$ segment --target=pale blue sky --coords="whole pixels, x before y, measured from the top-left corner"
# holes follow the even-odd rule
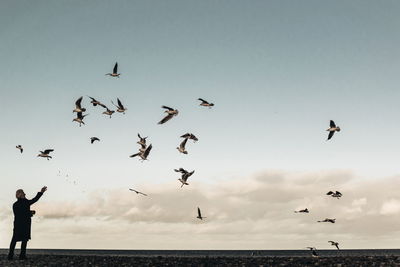
[[[139,187],[147,183],[179,182],[173,169],[179,167],[197,170],[191,179],[211,183],[218,178],[240,177],[270,169],[289,171],[312,171],[346,169],[370,178],[398,174],[398,159],[400,155],[399,128],[399,92],[398,88],[400,45],[399,1],[278,1],[0,1],[0,94],[3,112],[0,145],[3,151],[0,155],[2,183],[0,194],[11,204],[15,189],[22,187],[31,195],[44,184],[49,186],[48,199],[58,200],[85,197],[81,190],[90,191],[105,188]],[[74,102],[79,96],[90,95],[111,106],[110,100],[120,98],[128,109],[126,115],[115,114],[111,120],[101,114],[102,110],[91,106],[87,98],[82,102],[90,114],[85,120],[87,124],[81,127],[72,122]],[[150,161],[143,163],[127,157],[137,150],[137,132],[148,136],[154,148],[149,157]],[[180,142],[179,135],[191,131],[201,139],[197,144],[188,143],[189,155],[180,155],[175,148]],[[162,104],[178,108],[180,114],[164,125],[156,125],[163,115]],[[329,142],[325,142],[330,118],[343,129]],[[54,159],[50,161],[36,157],[38,150],[54,148]],[[103,75],[111,70],[117,60],[120,67],[121,79],[113,79]],[[77,178],[80,186],[73,186],[57,175],[58,170]],[[198,96],[216,103],[212,110],[198,106]],[[102,141],[94,145],[89,144],[89,136],[98,136]],[[24,145],[25,153],[20,155],[14,147],[18,144]]]

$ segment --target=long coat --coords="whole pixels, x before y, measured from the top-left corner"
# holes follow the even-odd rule
[[[29,200],[25,198],[23,199],[18,199],[13,205],[14,220],[13,239],[17,241],[25,241],[31,239],[31,219],[32,215],[30,210],[30,206],[39,200],[43,193],[39,192],[33,199]]]

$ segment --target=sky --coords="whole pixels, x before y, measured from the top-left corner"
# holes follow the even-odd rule
[[[400,51],[398,1],[224,1],[0,1],[0,96],[3,105],[2,128],[0,135],[2,184],[0,191],[1,247],[7,247],[12,233],[12,205],[16,188],[23,188],[30,198],[45,184],[49,190],[33,208],[38,212],[33,219],[33,237],[29,247],[44,248],[163,249],[301,249],[307,246],[329,247],[327,240],[336,239],[345,248],[398,248],[397,217],[400,212],[400,196],[391,188],[399,182],[398,159],[400,155],[398,113],[400,93],[397,89]],[[91,106],[88,96],[92,96],[109,106],[118,97],[128,109],[126,114],[114,114],[111,119],[102,114],[102,108]],[[147,162],[128,157],[137,151],[137,133],[147,137],[153,148]],[[75,100],[82,96],[88,114],[82,127],[72,121]],[[187,142],[188,155],[178,154],[179,136],[192,131],[199,139],[198,143]],[[181,189],[174,168],[196,170],[188,185]],[[162,104],[179,109],[179,115],[163,125],[156,124],[163,116]],[[327,142],[327,129],[332,118],[342,130]],[[345,195],[341,200],[327,198],[324,193],[337,188]],[[55,150],[51,161],[35,156],[47,147]],[[329,216],[338,218],[336,225],[320,225],[315,221]],[[103,75],[112,71],[115,61],[119,63],[120,79]],[[293,214],[293,210],[307,206],[312,211],[308,216]],[[212,109],[199,106],[199,96],[216,104]],[[199,205],[208,219],[202,222],[196,220],[196,209]],[[149,194],[148,199],[133,194],[127,188],[135,188]],[[102,140],[92,145],[88,140],[95,135]],[[14,147],[19,144],[24,147],[23,155]]]

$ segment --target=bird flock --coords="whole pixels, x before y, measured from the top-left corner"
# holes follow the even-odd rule
[[[117,110],[112,110],[103,103],[90,96],[87,96],[94,107],[100,107],[104,109],[102,113],[111,119],[114,112],[125,114],[128,109],[124,105],[118,97],[116,105],[112,100],[111,103]],[[147,145],[147,136],[143,137],[138,133],[137,135],[139,139],[136,143],[139,145],[137,152],[129,156],[131,158],[138,157],[141,162],[147,161],[152,149],[152,144]],[[84,113],[88,110],[82,106],[83,96],[80,96],[75,102],[75,107],[72,112],[76,113],[76,117],[71,121],[79,123],[79,127],[85,125],[84,118],[89,115]],[[195,144],[199,139],[192,133],[185,133],[179,137],[183,139],[176,148],[180,154],[188,154],[187,148],[186,148],[188,140],[192,140]],[[166,114],[158,123],[160,125],[164,124],[179,114],[179,110],[165,105],[160,106]],[[186,185],[189,185],[188,179],[194,174],[195,170],[189,171],[181,167],[173,170],[181,175],[178,180],[181,184],[181,188]],[[334,121],[330,120],[328,131],[328,137],[326,141],[331,140],[335,133],[341,131],[340,127],[336,125]],[[54,149],[46,149],[38,153],[37,157],[45,158],[48,160],[52,159],[51,152],[54,152]],[[114,78],[120,78],[121,73],[118,73],[118,63],[115,63],[112,73],[104,74]],[[200,102],[200,106],[211,108],[214,107],[214,103],[211,103],[201,98],[196,99]],[[326,195],[339,199],[342,197],[342,193],[338,191],[329,191]],[[326,222],[331,223],[336,223],[336,218],[326,218],[317,222],[322,223]],[[307,247],[311,252],[313,257],[318,257],[317,249],[314,247]],[[206,218],[202,215],[200,207],[197,207],[197,219],[202,220]],[[129,190],[139,195],[148,196],[147,194],[131,188]],[[293,212],[298,213],[304,213],[308,214],[310,212],[308,208],[298,210]],[[93,144],[101,140],[97,137],[90,137],[90,143]],[[331,245],[336,247],[339,251],[339,243],[334,241],[328,241]],[[22,153],[25,151],[21,144],[15,147]]]

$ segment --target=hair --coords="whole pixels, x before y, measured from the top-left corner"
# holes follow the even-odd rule
[[[20,195],[25,192],[21,189],[18,189],[16,192],[16,198],[20,198]]]

